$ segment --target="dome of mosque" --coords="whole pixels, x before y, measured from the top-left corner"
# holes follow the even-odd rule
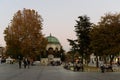
[[[50,34],[50,36],[46,37],[48,41],[48,43],[56,44],[60,44],[59,40],[55,37]]]

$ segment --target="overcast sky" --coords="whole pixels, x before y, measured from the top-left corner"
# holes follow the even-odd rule
[[[23,10],[23,8],[29,9],[33,9],[37,11],[42,17],[44,19],[43,24],[43,34],[45,34],[45,36],[49,36],[51,32],[52,36],[53,36],[57,37],[59,40],[64,49],[64,50],[68,51],[70,48],[69,44],[67,41],[68,37],[70,39],[75,39],[76,37],[76,35],[74,31],[75,28],[74,27],[76,24],[75,20],[79,19],[78,18],[78,16],[85,15],[86,15],[89,17],[90,17],[91,22],[96,23],[100,20],[100,17],[104,15],[106,13],[110,12],[115,13],[115,12],[119,13],[120,11],[120,0],[0,0],[0,36],[0,46],[5,46],[5,44],[3,32],[10,22],[10,20],[12,20],[14,14],[19,10]]]

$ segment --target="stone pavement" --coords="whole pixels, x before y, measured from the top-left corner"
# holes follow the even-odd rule
[[[25,68],[20,69],[18,68],[18,64],[0,64],[0,80],[120,80],[120,72],[107,72],[103,73],[99,72],[74,72],[69,70],[65,70],[62,66],[39,66],[41,65],[37,66],[39,65],[35,66],[30,66],[29,70],[28,68],[24,69]]]

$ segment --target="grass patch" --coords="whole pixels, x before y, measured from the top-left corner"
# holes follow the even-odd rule
[[[87,72],[99,72],[101,70],[99,68],[92,66],[84,66],[84,71]]]

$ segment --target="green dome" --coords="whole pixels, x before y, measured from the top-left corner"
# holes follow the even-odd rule
[[[52,36],[51,37],[51,33],[50,36],[46,37],[48,41],[48,43],[59,44],[60,44],[59,41],[56,37]]]

